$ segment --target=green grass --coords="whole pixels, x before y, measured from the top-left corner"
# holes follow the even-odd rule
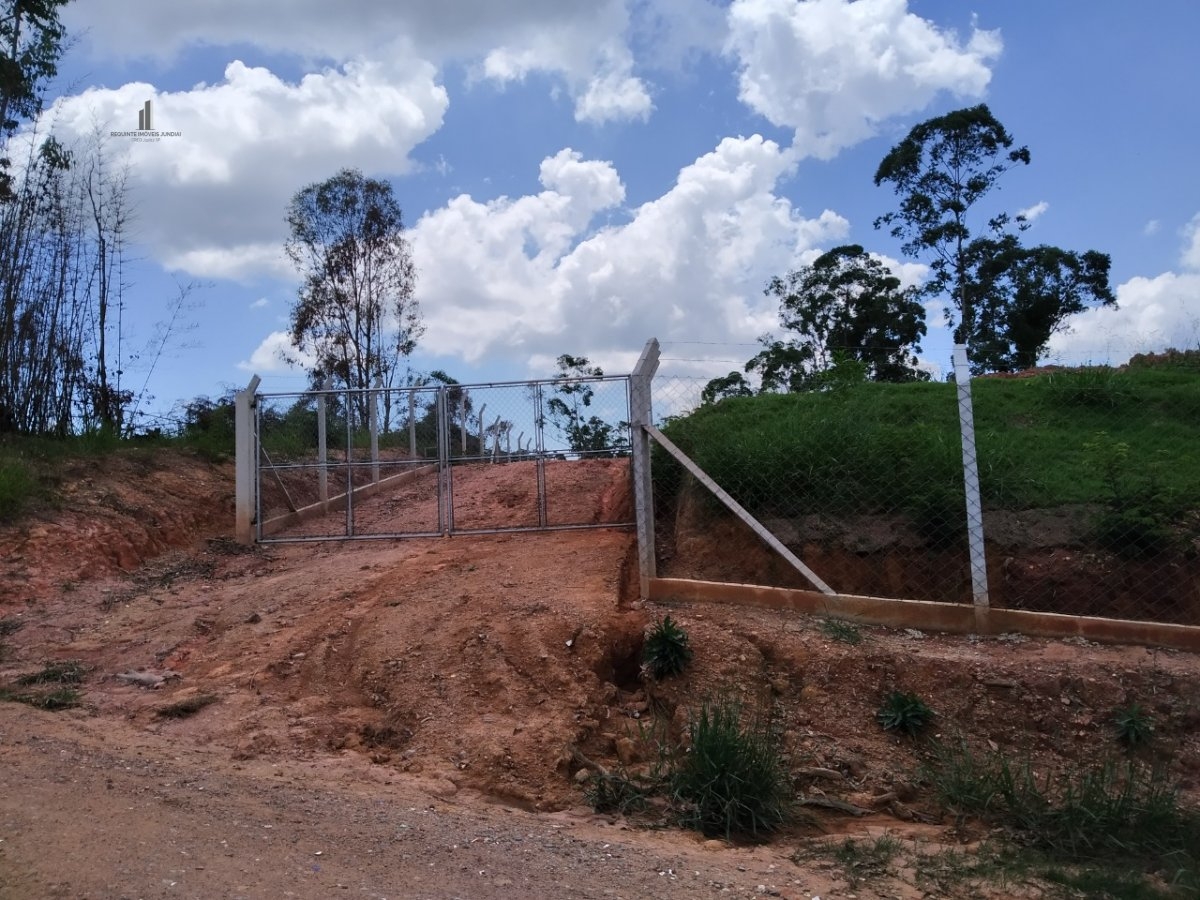
[[[691,661],[693,654],[686,631],[667,615],[663,620],[657,622],[650,628],[643,645],[643,661],[646,671],[655,679],[661,679],[681,673]]]
[[[1089,869],[1153,875],[1193,897],[1200,888],[1200,810],[1182,805],[1175,786],[1161,770],[1109,759],[1062,774],[1036,772],[1029,760],[1012,760],[999,754],[979,756],[960,744],[939,746],[926,774],[942,802],[957,814],[973,816],[1009,832],[1018,842],[1043,854],[1052,865],[1067,866],[1065,878],[1083,878]],[[1116,896],[1139,896],[1128,892]]]
[[[920,733],[936,714],[917,694],[897,691],[892,691],[885,698],[876,714],[876,719],[884,729],[898,731],[911,737]]]
[[[681,823],[709,835],[760,837],[783,826],[791,817],[791,786],[775,735],[762,721],[744,722],[740,704],[726,697],[704,703],[689,726],[690,747],[676,763],[670,777],[671,798]]]
[[[830,392],[731,398],[670,421],[664,431],[725,489],[754,513],[779,516],[908,513],[922,531],[952,530],[961,514],[961,453],[955,385],[939,383],[860,384]],[[1096,503],[1149,531],[1148,543],[1162,537],[1155,529],[1164,521],[1175,521],[1180,511],[1200,509],[1200,505],[1200,368],[1182,365],[1116,370],[1084,369],[1020,379],[976,379],[972,383],[982,495],[987,508],[1017,509]],[[681,470],[662,453],[655,461],[659,489],[668,493],[681,481]]]
[[[842,619],[832,617],[821,619],[820,628],[825,635],[833,640],[851,645],[859,645],[863,640],[863,636],[859,627],[852,622]]]

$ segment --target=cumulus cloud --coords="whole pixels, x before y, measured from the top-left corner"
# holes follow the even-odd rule
[[[138,215],[137,235],[165,265],[205,277],[287,276],[289,269],[281,254],[281,222],[288,201],[297,189],[349,164],[371,172],[403,173],[413,168],[407,154],[440,127],[449,102],[444,88],[436,82],[432,64],[403,60],[390,64],[356,62],[304,76],[299,82],[288,82],[265,68],[230,62],[220,83],[161,93],[150,84],[135,82],[116,89],[93,88],[57,101],[49,114],[61,140],[85,140],[93,133],[135,129],[137,113],[148,99],[154,104],[155,128],[181,133],[149,144],[118,136],[106,140],[114,166],[127,165]]]
[[[739,96],[744,103],[776,125],[795,129],[795,147],[804,154],[828,159],[842,149],[873,135],[882,120],[922,109],[943,90],[960,97],[981,97],[991,79],[989,64],[999,56],[1003,45],[997,32],[974,29],[966,42],[907,11],[907,0],[735,0],[729,9],[728,51],[739,65]]]
[[[285,354],[290,358],[298,358],[302,365],[315,365],[315,358],[300,358],[292,346],[287,332],[275,331],[264,338],[248,359],[238,363],[237,368],[243,371],[255,373],[262,375],[295,372],[296,368],[285,362]]]
[[[634,359],[648,337],[720,342],[750,341],[775,324],[776,310],[761,290],[768,275],[787,269],[802,252],[847,233],[848,223],[831,210],[807,219],[775,192],[777,182],[794,171],[791,155],[772,142],[757,136],[728,139],[681,171],[675,185],[662,196],[631,211],[628,222],[586,230],[599,212],[617,208],[625,194],[613,166],[564,151],[542,163],[541,177],[545,190],[535,195],[481,202],[464,195],[422,218],[413,229],[414,254],[420,263],[420,292],[427,319],[426,350],[477,360],[488,354],[508,354],[538,372],[540,364],[564,351],[582,353],[611,364]],[[564,346],[567,334],[587,346]]]
[[[1178,349],[1194,349],[1200,346],[1200,258],[1200,212],[1181,229],[1183,241],[1179,262],[1183,272],[1166,272],[1153,277],[1135,277],[1115,288],[1119,308],[1092,309],[1071,318],[1071,332],[1054,336],[1050,344],[1050,356],[1071,363],[1089,362],[1120,364],[1136,353],[1158,351],[1171,347]]]
[[[1200,347],[1200,311],[1195,298],[1200,295],[1200,273],[1192,272],[1181,274],[1169,272],[1153,277],[1136,277],[1116,287],[1118,308],[1091,309],[1071,318],[1071,333],[1056,335],[1051,339],[1048,358],[1070,364],[1095,363],[1120,364],[1136,353],[1162,350],[1168,347],[1183,349]]]
[[[253,3],[218,0],[189,4],[165,4],[158,0],[93,0],[68,7],[64,15],[68,28],[86,30],[93,54],[127,59],[148,56],[171,57],[189,44],[249,45],[266,51],[343,64],[358,59],[396,59],[418,55],[439,67],[451,61],[478,65],[483,76],[502,83],[523,78],[530,72],[546,72],[562,78],[576,105],[576,119],[593,122],[647,118],[653,106],[647,85],[634,71],[634,57],[629,45],[631,0],[591,0],[582,3],[559,0],[514,0],[505,4],[486,0],[447,0],[443,2],[350,0],[334,4],[312,0],[257,0]],[[712,7],[708,0],[671,0],[671,24],[680,24],[679,6],[695,11]]]

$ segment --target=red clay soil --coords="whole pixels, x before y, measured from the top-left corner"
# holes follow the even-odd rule
[[[874,712],[888,690],[915,691],[937,711],[936,731],[1059,769],[1114,749],[1110,710],[1136,700],[1150,710],[1157,730],[1147,753],[1169,768],[1190,798],[1200,791],[1200,659],[1178,652],[1005,638],[981,640],[864,628],[858,646],[831,640],[818,620],[706,605],[644,608],[637,601],[633,537],[626,529],[240,548],[230,541],[232,469],[176,453],[113,458],[70,473],[61,504],[0,532],[0,687],[55,661],[77,660],[87,668],[81,707],[55,712],[0,702],[0,893],[1,897],[689,897],[720,893],[798,897],[1045,896],[1039,883],[941,884],[910,861],[983,835],[940,810],[918,775],[926,749],[879,729]],[[743,846],[591,812],[583,793],[589,767],[649,769],[657,740],[680,739],[701,698],[725,691],[774,716],[810,818],[759,846]],[[823,856],[791,859],[816,838],[887,832],[902,840],[910,860],[863,884]],[[685,625],[696,653],[686,675],[655,685],[639,677],[643,630],[666,613]],[[556,487],[582,508],[619,509],[626,481],[619,465],[574,463],[556,472]],[[458,494],[465,515],[493,522],[514,506],[513,486],[484,467]],[[832,799],[867,812],[857,817],[816,805]],[[387,491],[368,502],[396,504]]]

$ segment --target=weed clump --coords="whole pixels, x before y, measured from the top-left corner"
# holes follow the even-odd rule
[[[828,637],[836,641],[856,646],[862,642],[863,636],[857,625],[844,619],[834,618],[824,618],[820,624],[821,631]]]
[[[914,737],[934,718],[934,711],[929,707],[914,693],[891,691],[875,715],[877,720],[885,730],[895,730]]]
[[[647,672],[655,679],[660,679],[681,673],[691,661],[693,654],[688,634],[667,615],[664,619],[654,625],[646,637],[643,647],[643,661]]]
[[[791,813],[791,794],[789,781],[777,742],[769,728],[758,720],[743,726],[741,704],[727,698],[704,703],[689,729],[690,747],[677,763],[670,779],[671,795],[682,823],[710,835],[758,835],[775,830],[788,821]]]
[[[979,758],[964,744],[938,748],[927,775],[942,802],[959,813],[978,816],[984,821],[1009,830],[1026,845],[1067,863],[1123,861],[1160,873],[1170,883],[1200,889],[1200,810],[1180,806],[1177,788],[1161,770],[1110,760],[1058,775],[1049,772],[1039,778],[1029,759],[1013,762],[999,754]]]
[[[1116,709],[1113,713],[1113,724],[1118,741],[1131,748],[1145,744],[1150,740],[1153,734],[1153,722],[1147,710],[1138,703],[1134,702],[1127,706]]]

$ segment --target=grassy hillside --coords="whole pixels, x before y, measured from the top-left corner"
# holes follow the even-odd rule
[[[1177,527],[1200,507],[1200,366],[1187,355],[1171,364],[1143,365],[1120,371],[1104,368],[1065,370],[1030,377],[976,379],[973,388],[981,487],[985,508],[1021,510],[1093,503],[1109,511],[1114,529]],[[758,514],[781,516],[904,513],[919,521],[935,517],[961,518],[962,503],[961,449],[955,385],[935,383],[857,384],[819,393],[730,398],[666,423],[666,433],[739,501]],[[664,455],[657,467],[659,486],[669,491],[680,471]]]

